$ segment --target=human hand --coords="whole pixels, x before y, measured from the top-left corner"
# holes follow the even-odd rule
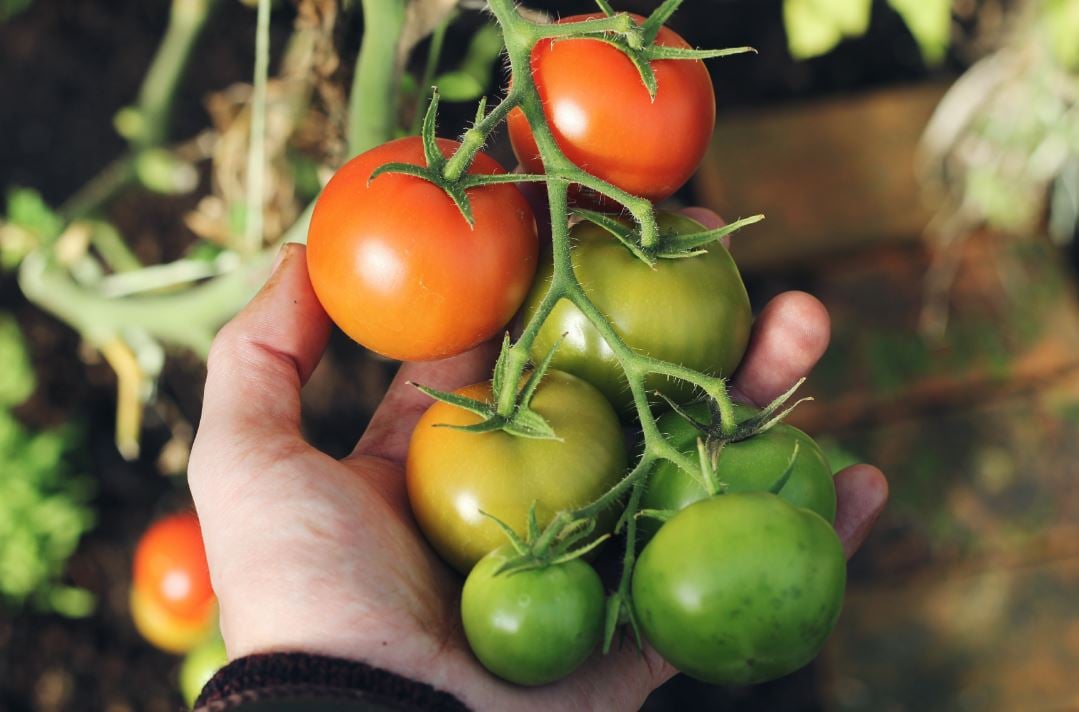
[[[220,605],[222,631],[231,659],[256,653],[299,651],[357,660],[445,690],[475,708],[638,708],[650,692],[676,672],[651,649],[641,655],[631,646],[594,656],[570,678],[542,688],[520,688],[492,677],[473,658],[460,627],[458,609],[460,579],[435,556],[418,531],[410,513],[404,485],[404,461],[411,431],[431,400],[407,384],[411,381],[447,390],[488,378],[495,351],[492,344],[444,361],[404,364],[352,454],[339,462],[307,445],[300,432],[300,388],[319,362],[331,327],[309,284],[303,246],[286,245],[269,282],[247,308],[220,332],[211,352],[203,414],[191,459],[188,477],[202,526],[213,583]],[[759,405],[771,400],[812,368],[827,346],[829,325],[825,308],[810,295],[788,292],[769,303],[757,318],[749,349],[733,384],[738,399]],[[837,474],[837,528],[848,556],[857,548],[884,505],[888,486],[878,469],[860,464]],[[694,218],[714,224],[714,214],[692,213]]]

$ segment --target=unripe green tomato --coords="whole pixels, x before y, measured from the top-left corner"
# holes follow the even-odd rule
[[[607,231],[589,222],[580,222],[571,229],[573,271],[587,294],[609,321],[616,332],[633,350],[712,375],[731,375],[740,362],[748,342],[752,318],[749,299],[737,268],[727,249],[718,242],[707,245],[707,254],[679,259],[659,259],[653,269],[639,260]],[[555,354],[552,367],[577,375],[599,388],[623,415],[632,411],[632,397],[621,366],[600,333],[574,305],[564,299],[557,304],[533,343],[532,356],[539,359],[565,335]],[[684,402],[693,397],[693,388],[685,383],[651,373],[644,382],[649,392],[660,391],[675,401]],[[706,230],[701,224],[681,214],[659,211],[657,219],[661,232],[684,234]],[[531,318],[550,284],[552,269],[549,258],[541,267],[523,310],[525,318]]]
[[[632,597],[637,619],[644,633],[655,649],[681,672],[712,684],[747,685],[774,679],[799,669],[815,657],[838,619],[842,604],[846,573],[843,548],[832,526],[814,512],[793,506],[769,492],[718,495],[691,505],[666,522],[640,555],[632,578]]]
[[[778,495],[795,506],[811,509],[831,524],[835,521],[836,495],[832,469],[819,445],[802,431],[780,422],[765,432],[744,440],[725,444],[715,465],[718,479],[727,486],[728,493],[766,491],[782,476],[797,443],[799,450],[790,476]],[[650,478],[641,503],[641,508],[678,511],[708,496],[697,480],[672,463],[664,461],[657,465]],[[696,460],[699,431],[679,415],[672,412],[660,417],[657,422],[659,429],[677,449]],[[741,422],[757,414],[757,408],[735,403],[736,419]],[[687,407],[687,413],[706,423],[708,417],[708,407],[702,404]],[[642,518],[641,529],[648,536],[659,527],[655,519]]]
[[[495,573],[513,554],[512,549],[500,548],[481,559],[469,574],[463,589],[461,607],[464,630],[474,654],[487,669],[499,677],[521,685],[541,685],[555,681],[569,674],[585,661],[602,636],[605,605],[603,586],[598,575],[590,565],[579,559],[538,569]]]
[[[179,686],[185,702],[189,707],[193,707],[196,700],[202,689],[218,670],[229,662],[224,642],[220,636],[215,636],[187,654],[182,663],[179,672]]]

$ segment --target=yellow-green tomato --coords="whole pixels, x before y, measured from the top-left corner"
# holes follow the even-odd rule
[[[654,268],[640,261],[609,233],[591,222],[581,222],[571,229],[573,269],[588,296],[611,323],[615,331],[633,350],[713,375],[730,375],[740,363],[748,342],[752,318],[749,299],[738,270],[728,251],[718,241],[707,246],[707,254],[687,258],[658,260]],[[545,354],[565,335],[554,356],[553,367],[575,374],[599,388],[623,414],[632,408],[632,399],[624,373],[610,347],[584,314],[564,299],[557,304],[532,345],[535,359]],[[687,401],[694,391],[687,384],[653,374],[644,381],[650,392],[658,390],[677,401]],[[661,232],[681,234],[703,231],[704,227],[688,217],[661,211],[656,215]],[[541,268],[524,308],[524,317],[533,315],[550,283],[552,268],[549,260]]]
[[[548,422],[560,440],[543,440],[513,436],[501,431],[473,433],[439,425],[474,425],[480,418],[469,411],[436,401],[419,420],[411,439],[406,466],[406,484],[413,513],[424,535],[443,559],[459,571],[466,574],[480,558],[507,542],[504,532],[481,511],[492,515],[524,535],[530,508],[535,501],[538,521],[542,527],[559,511],[576,508],[595,500],[626,474],[627,454],[618,418],[602,394],[587,383],[568,374],[552,370],[545,375],[530,406]],[[456,393],[479,400],[491,399],[490,383],[480,383],[461,389]],[[610,528],[615,514],[611,512],[601,521],[598,534]]]
[[[790,477],[778,494],[783,499],[797,506],[813,510],[831,524],[835,521],[836,495],[832,470],[823,452],[814,440],[800,430],[784,423],[779,423],[765,432],[741,441],[729,443],[722,448],[716,463],[717,478],[727,487],[727,492],[767,491],[784,473],[796,444],[799,448]],[[708,495],[699,482],[675,465],[664,460],[653,471],[642,499],[642,508],[678,511]],[[696,459],[699,431],[677,413],[670,412],[660,417],[657,424],[660,430],[676,448]],[[752,407],[735,404],[736,419],[741,423],[759,412]],[[687,412],[700,421],[708,421],[708,408],[702,404],[687,407]],[[655,520],[644,518],[641,523],[646,533],[656,531]]]
[[[632,577],[633,604],[642,631],[658,652],[679,670],[699,680],[715,684],[746,685],[774,679],[799,669],[815,657],[838,619],[843,600],[846,572],[842,544],[831,525],[814,512],[794,506],[770,493],[723,494],[694,503],[665,523],[641,553]]]
[[[504,547],[487,554],[471,571],[463,588],[461,606],[463,627],[473,653],[489,671],[506,680],[522,685],[541,685],[555,681],[569,674],[585,661],[602,636],[605,604],[604,590],[598,575],[592,567],[579,559],[538,569],[496,573],[512,554],[512,550]]]
[[[229,662],[224,643],[220,636],[215,636],[186,655],[179,670],[179,686],[185,702],[189,707],[193,707],[196,700],[202,689],[218,670]]]

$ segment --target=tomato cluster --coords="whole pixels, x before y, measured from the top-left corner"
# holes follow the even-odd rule
[[[217,602],[213,591],[198,519],[193,512],[182,512],[165,517],[153,523],[139,540],[134,556],[130,608],[135,627],[148,642],[167,653],[188,654],[181,667],[180,680],[182,691],[189,704],[216,670],[227,662],[223,644],[217,631]]]
[[[316,204],[308,239],[310,277],[324,308],[342,329],[365,347],[391,357],[416,361],[454,355],[496,335],[519,310],[520,354],[507,341],[491,381],[440,394],[415,427],[406,462],[407,493],[417,524],[435,551],[465,578],[461,603],[462,626],[477,659],[494,674],[521,685],[539,685],[567,676],[587,658],[604,636],[605,586],[585,555],[617,528],[635,530],[639,514],[652,514],[664,524],[640,516],[640,557],[624,574],[611,610],[637,627],[664,657],[689,675],[715,683],[742,684],[771,679],[799,668],[816,654],[838,617],[845,580],[845,555],[832,525],[836,502],[831,470],[819,447],[805,434],[749,407],[719,408],[714,394],[651,364],[672,364],[705,385],[733,375],[746,351],[752,320],[750,302],[736,266],[716,234],[684,215],[653,210],[657,231],[646,239],[639,204],[663,200],[683,185],[699,164],[714,127],[714,99],[709,72],[681,37],[666,28],[644,33],[652,55],[597,35],[541,40],[531,49],[528,84],[540,100],[506,112],[513,148],[528,173],[551,172],[552,183],[571,177],[568,197],[586,219],[554,239],[564,248],[540,259],[535,217],[518,188],[508,181],[475,179],[505,174],[490,157],[476,152],[467,173],[452,171],[453,155],[473,140],[435,142],[432,133],[390,142],[350,160],[333,178]],[[652,448],[628,445],[624,426],[646,417],[677,452],[651,464]],[[638,206],[632,221],[611,202],[612,195]],[[618,518],[631,486],[638,486],[630,512]],[[629,452],[643,451],[641,466],[628,472]],[[651,412],[670,402],[676,408],[654,422]],[[589,15],[560,20],[570,23],[604,17]],[[685,464],[700,459],[702,475]],[[527,355],[535,370],[521,371]]]

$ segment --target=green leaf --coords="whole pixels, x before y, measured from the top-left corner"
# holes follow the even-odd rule
[[[783,0],[783,18],[791,54],[795,59],[806,59],[830,52],[843,38],[863,35],[868,30],[872,0]]]
[[[33,0],[0,0],[0,22],[5,22],[26,10],[31,6]]]
[[[893,9],[901,16],[918,44],[923,57],[927,64],[932,65],[938,64],[944,57],[950,42],[952,0],[887,0]],[[1076,34],[1071,35],[1071,46],[1079,46],[1079,28],[1076,28]],[[1072,6],[1079,7],[1079,3],[1072,2]]]
[[[36,190],[25,188],[14,188],[8,191],[7,200],[7,221],[32,232],[46,242],[58,237],[64,226],[64,221],[58,214],[51,209]]]
[[[35,388],[35,378],[21,331],[13,315],[0,311],[0,407],[14,406],[26,400]]]

